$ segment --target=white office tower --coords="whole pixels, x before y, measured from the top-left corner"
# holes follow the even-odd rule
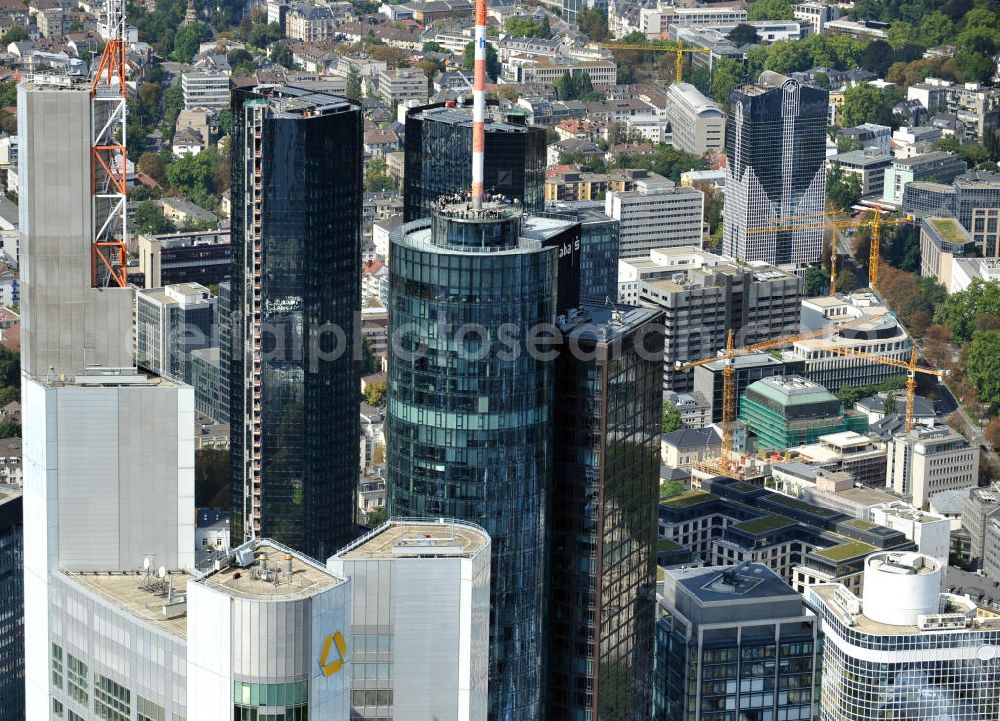
[[[486,720],[489,640],[490,537],[479,526],[459,521],[392,520],[330,557],[327,567],[336,574],[351,578],[353,593],[352,627],[352,719],[392,719],[396,721],[482,721]]]
[[[825,638],[820,713],[821,721],[875,721],[883,719],[972,720],[996,719],[1000,700],[1000,618],[978,617],[976,606],[966,598],[940,593],[943,568],[936,559],[917,553],[883,552],[870,555],[865,561],[863,595],[860,599],[840,584],[819,584],[807,589],[807,598],[822,617]]]

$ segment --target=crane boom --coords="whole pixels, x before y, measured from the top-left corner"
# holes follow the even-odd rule
[[[598,43],[599,48],[614,50],[648,51],[657,52],[675,52],[675,79],[677,83],[683,82],[683,53],[700,53],[711,52],[711,48],[703,47],[687,47],[677,43],[657,41],[650,41],[643,43],[621,42],[612,42]]]

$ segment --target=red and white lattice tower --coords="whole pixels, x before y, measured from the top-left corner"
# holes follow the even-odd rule
[[[127,106],[125,0],[106,0],[107,15],[106,20],[107,41],[92,83],[92,200],[94,227],[92,254],[92,282],[95,287],[127,287],[127,235],[126,212],[127,190],[126,120]]]
[[[484,127],[485,105],[486,27],[487,7],[486,0],[476,0],[475,13],[474,59],[473,114],[472,154],[472,201],[474,209],[481,209],[484,189],[484,155],[485,133]]]

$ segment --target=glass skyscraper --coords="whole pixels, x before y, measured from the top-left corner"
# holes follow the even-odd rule
[[[657,506],[660,462],[659,453],[663,351],[662,310],[588,304],[559,316],[564,345],[556,363],[555,462],[553,484],[551,562],[549,718],[647,721],[650,715],[656,570]]]
[[[556,321],[559,255],[564,236],[579,238],[578,226],[563,221],[526,219],[514,206],[492,205],[482,212],[470,211],[465,201],[441,208],[433,217],[408,223],[395,231],[392,240],[389,321],[395,336],[390,346],[389,373],[387,483],[392,516],[456,517],[483,526],[492,538],[491,599],[490,718],[499,721],[531,721],[545,717],[546,634],[548,522],[553,461],[552,442],[554,364],[548,354],[528,353],[525,345],[535,327]]]
[[[23,719],[25,714],[24,647],[24,583],[22,498],[19,491],[0,490],[0,719]]]
[[[607,299],[618,300],[618,262],[620,254],[620,222],[604,214],[604,201],[567,201],[545,204],[545,214],[581,222],[581,239],[579,295],[581,299],[602,303]]]
[[[472,149],[472,110],[442,104],[413,108],[407,114],[405,126],[404,221],[410,221],[430,216],[438,197],[467,191],[471,187]],[[487,122],[485,126],[484,179],[486,192],[501,194],[520,201],[524,210],[531,212],[541,211],[544,204],[544,188],[546,161],[546,142],[544,129],[517,122],[512,117],[503,122]]]
[[[762,261],[772,264],[809,264],[819,260],[823,242],[821,224],[825,201],[825,175],[828,92],[766,70],[758,82],[730,92],[728,120],[726,126],[726,152],[728,160],[725,201],[723,253],[744,261]]]
[[[355,537],[359,419],[359,367],[352,351],[356,314],[360,308],[360,232],[362,205],[362,122],[359,108],[342,98],[287,86],[233,93],[232,196],[231,349],[229,375],[231,400],[232,536],[238,544],[252,522],[257,538],[266,535],[315,558],[326,558]]]

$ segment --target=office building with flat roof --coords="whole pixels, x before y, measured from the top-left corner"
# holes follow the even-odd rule
[[[1000,518],[1000,483],[993,482],[989,487],[970,489],[961,511],[961,526],[969,533],[971,542],[970,551],[971,561],[980,568],[984,562],[987,531],[987,523],[990,518]]]
[[[228,304],[230,323],[229,377],[232,475],[232,534],[236,543],[250,535],[271,537],[313,557],[324,558],[356,536],[357,459],[359,450],[358,363],[352,350],[361,303],[359,267],[361,255],[362,172],[361,115],[359,108],[343,98],[289,86],[234,91],[231,194],[233,198],[231,291]]]
[[[51,705],[53,717],[85,720],[138,718],[203,720],[229,718],[245,721],[270,714],[296,721],[316,718],[349,719],[350,583],[302,555],[268,540],[247,543],[224,556],[205,573],[156,564],[155,557],[145,556],[150,568],[128,571],[85,570],[57,572],[53,579],[52,640],[44,652],[51,657]],[[93,622],[81,625],[73,614],[83,612]]]
[[[472,114],[469,108],[448,107],[443,104],[416,107],[407,112],[405,140],[404,217],[406,222],[430,216],[436,200],[441,196],[465,192],[471,187],[472,149]],[[525,210],[536,213],[543,209],[545,188],[546,146],[544,129],[523,124],[523,118],[512,115],[505,120],[487,122],[485,127],[484,180],[486,192],[502,194],[512,199],[517,199]]]
[[[814,225],[824,209],[826,181],[826,137],[828,92],[766,70],[756,83],[731,91],[726,130],[726,152],[728,159],[724,220],[723,251],[742,261],[761,261],[777,265],[791,264],[802,265],[818,261],[822,248],[822,230]]]
[[[192,384],[192,352],[216,345],[215,331],[216,301],[208,288],[196,283],[186,283],[159,288],[139,290],[136,295],[136,362],[139,367],[179,382]]]
[[[545,204],[545,213],[579,222],[581,231],[580,278],[579,299],[603,302],[610,298],[613,302],[617,297],[617,271],[620,252],[620,222],[604,214],[604,203],[595,201],[559,201]]]
[[[712,719],[726,711],[750,718],[811,719],[819,691],[822,646],[819,621],[797,593],[768,567],[758,563],[745,563],[725,568],[666,569],[656,632],[653,718],[657,721],[680,719]]]
[[[592,718],[629,720],[647,717],[651,702],[649,684],[653,643],[654,604],[650,592],[656,581],[656,507],[659,485],[659,451],[663,336],[658,327],[662,312],[646,308],[612,306],[586,303],[556,320],[564,341],[556,363],[554,431],[555,460],[552,495],[549,622],[549,718]]]
[[[944,491],[978,486],[979,470],[979,448],[971,445],[963,436],[947,426],[922,427],[916,425],[912,430],[899,433],[889,441],[886,475],[886,486],[901,496],[908,497],[916,508],[923,508],[933,494]]]
[[[856,176],[859,180],[862,196],[879,195],[883,192],[885,171],[891,165],[893,157],[888,151],[884,151],[878,148],[868,148],[861,150],[855,150],[835,155],[827,161],[830,166],[839,169],[844,173]]]
[[[725,145],[725,113],[718,104],[706,97],[694,86],[688,83],[671,83],[666,92],[667,101],[663,116],[670,123],[673,147],[698,156],[711,152],[723,152]]]
[[[894,159],[890,167],[885,171],[883,193],[883,201],[897,205],[902,205],[906,185],[911,182],[933,180],[942,183],[950,183],[958,176],[966,172],[968,168],[966,162],[954,154],[943,151],[932,151],[910,157]]]
[[[230,232],[228,228],[208,231],[182,231],[154,236],[139,234],[137,240],[140,272],[144,277],[144,288],[157,288],[180,283],[199,283],[206,286],[218,285],[229,277],[231,261]]]
[[[486,721],[488,692],[491,539],[484,530],[472,524],[449,519],[391,520],[339,551],[327,561],[327,568],[337,575],[351,579],[351,718],[436,719],[440,721]]]
[[[184,101],[184,109],[191,110],[197,108],[204,108],[218,111],[230,105],[230,73],[217,70],[192,68],[181,74],[181,85]]]
[[[633,191],[609,191],[605,197],[605,214],[620,222],[620,258],[645,258],[652,250],[678,247],[701,246],[703,234],[703,216],[704,194],[695,187],[676,187],[671,180],[660,182],[639,181]]]
[[[693,248],[671,248],[652,251],[648,261],[630,261],[619,263],[619,288],[623,287],[623,279],[636,278],[636,304],[664,310],[665,337],[664,388],[684,393],[693,389],[692,372],[676,372],[675,364],[711,357],[726,345],[728,332],[734,331],[737,347],[797,331],[802,282],[796,275],[764,264],[745,265],[724,257],[704,258],[709,255]]]
[[[889,310],[878,296],[870,291],[858,291],[843,295],[802,299],[800,320],[802,328],[812,330],[848,322],[849,326],[839,328],[828,335],[794,341],[790,350],[782,352],[781,357],[786,364],[797,364],[798,368],[795,372],[836,392],[844,385],[859,386],[876,385],[901,374],[898,368],[835,352],[831,348],[877,354],[905,362],[909,360],[912,341],[905,328]]]
[[[806,598],[821,619],[824,638],[822,686],[818,717],[823,721],[866,721],[897,718],[903,713],[912,718],[991,718],[1000,702],[1000,668],[994,658],[1000,642],[1000,620],[978,616],[975,603],[958,595],[942,594],[943,567],[938,561],[918,553],[875,553],[865,560],[863,592],[860,596],[839,584],[818,584],[806,590]]]

